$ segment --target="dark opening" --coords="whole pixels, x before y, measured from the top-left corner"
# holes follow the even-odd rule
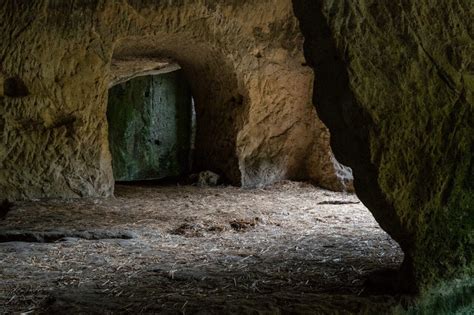
[[[191,171],[195,128],[195,114],[193,100],[189,85],[181,70],[163,74],[138,77],[112,87],[109,92],[109,97],[107,115],[109,127],[109,137],[110,149],[112,156],[114,177],[117,182],[126,182],[152,180],[158,180],[183,177]]]
[[[20,78],[16,77],[11,77],[13,78],[9,78],[4,81],[4,87],[3,87],[5,95],[11,97],[24,97],[29,95],[29,91],[25,84]]]

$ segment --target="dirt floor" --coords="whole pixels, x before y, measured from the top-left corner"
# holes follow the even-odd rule
[[[279,314],[298,313],[319,314],[386,313],[397,301],[397,297],[383,292],[369,292],[363,282],[371,272],[398,267],[404,257],[398,246],[378,225],[369,212],[354,195],[325,191],[304,183],[284,182],[265,189],[248,190],[231,187],[202,188],[190,186],[117,186],[115,199],[47,200],[17,203],[5,220],[0,222],[0,313],[145,313],[186,314]]]

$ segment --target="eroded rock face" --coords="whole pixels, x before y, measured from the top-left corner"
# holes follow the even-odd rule
[[[401,244],[406,256],[401,284],[414,291],[444,279],[473,276],[474,221],[473,122],[474,96],[472,2],[468,0],[454,2],[436,1],[313,1],[294,0],[295,11],[299,18],[306,38],[305,53],[316,73],[314,101],[320,116],[331,131],[333,149],[338,159],[353,169],[355,177],[355,187],[360,197],[372,212],[379,223]]]
[[[339,189],[340,181],[331,167],[332,158],[327,137],[320,137],[320,132],[328,134],[316,115],[311,102],[313,73],[305,63],[302,50],[303,39],[290,0],[262,1],[164,1],[45,1],[5,1],[0,4],[0,32],[2,40],[0,45],[2,93],[0,100],[0,128],[2,132],[2,144],[0,148],[0,197],[19,198],[47,197],[107,196],[113,193],[113,183],[106,117],[108,87],[118,80],[136,75],[138,70],[131,64],[129,74],[120,72],[115,61],[154,60],[146,70],[156,70],[166,66],[159,61],[180,63],[192,87],[197,113],[197,125],[195,166],[199,170],[211,170],[222,175],[234,184],[250,187],[265,185],[279,179],[307,179],[311,173],[318,174],[313,180],[328,188]]]
[[[179,70],[180,66],[171,60],[162,58],[157,59],[155,58],[128,58],[124,59],[113,59],[111,65],[111,71],[109,77],[110,78],[109,87],[112,87],[118,84],[126,82],[137,77],[164,74]]]
[[[192,86],[198,117],[196,152],[197,168],[217,171],[236,184],[258,186],[282,178],[306,178],[310,170],[315,178],[335,178],[326,130],[316,116],[310,100],[313,75],[302,54],[302,39],[290,0],[180,1],[138,1],[39,0],[35,1],[3,1],[0,5],[0,127],[2,138],[0,149],[0,198],[108,196],[114,191],[106,121],[107,94],[112,75],[111,60],[125,60],[130,57],[165,58],[181,64]],[[473,134],[472,1],[368,1],[293,0],[306,40],[306,59],[316,71],[315,100],[319,114],[331,131],[333,148],[337,159],[353,168],[358,194],[382,226],[400,243],[406,254],[404,283],[418,288],[441,279],[473,274]]]

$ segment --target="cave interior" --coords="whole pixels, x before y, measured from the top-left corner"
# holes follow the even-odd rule
[[[49,1],[21,2],[9,0],[0,5],[0,71],[0,238],[0,313],[71,313],[258,314],[469,314],[474,313],[474,165],[474,94],[472,2],[464,0],[452,4],[323,0],[203,1]]]

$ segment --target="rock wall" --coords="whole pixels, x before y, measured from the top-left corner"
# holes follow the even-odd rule
[[[40,197],[62,197],[95,195],[106,196],[112,194],[113,182],[105,116],[108,80],[106,74],[109,70],[107,49],[97,32],[93,32],[91,25],[95,9],[92,5],[83,5],[80,12],[67,12],[75,7],[56,1],[3,1],[0,6],[0,34],[2,41],[0,48],[1,70],[4,84],[11,81],[10,91],[0,96],[0,125],[2,140],[0,150],[0,196],[14,199]]]
[[[306,65],[302,51],[303,40],[290,0],[240,1],[131,1],[50,0],[32,1],[7,0],[0,3],[0,46],[2,93],[0,97],[0,128],[2,132],[0,151],[0,197],[14,198],[108,196],[114,193],[106,116],[108,88],[116,75],[111,69],[113,60],[135,58],[171,60],[181,65],[191,85],[197,109],[196,168],[209,169],[222,174],[235,184],[249,187],[260,186],[282,178],[307,179],[310,173],[318,174],[313,180],[330,188],[339,189],[341,185],[335,170],[327,139],[319,134],[328,132],[316,116],[311,100],[313,73]]]
[[[7,0],[0,3],[0,131],[0,198],[107,196],[113,194],[113,180],[107,135],[106,108],[112,61],[129,57],[164,58],[179,62],[192,86],[198,117],[196,148],[197,167],[220,172],[237,185],[258,186],[282,178],[307,178],[310,170],[318,182],[323,178],[338,178],[328,144],[327,130],[317,118],[311,100],[313,74],[307,63],[314,68],[316,75],[314,100],[320,116],[331,131],[332,146],[337,159],[353,168],[357,192],[381,225],[400,243],[406,254],[403,285],[413,290],[442,279],[473,275],[473,126],[472,5],[470,0],[450,1],[373,1],[293,0],[305,38],[306,61],[302,53],[303,40],[290,0],[155,1],[149,0],[55,0],[21,1]]]
[[[180,70],[170,73],[152,76],[142,76],[112,87],[109,92],[107,115],[110,147],[114,177],[115,181],[127,181],[157,179],[182,176],[190,172],[191,156],[193,107],[190,89]]]
[[[338,160],[354,169],[355,188],[362,201],[367,205],[383,228],[400,243],[405,253],[405,260],[399,285],[410,290],[418,290],[445,279],[468,277],[472,279],[474,272],[474,175],[473,171],[474,115],[474,93],[472,1],[334,1],[328,0],[316,1],[294,0],[294,7],[306,39],[304,54],[316,73],[314,99],[319,115],[331,131],[332,147]]]

